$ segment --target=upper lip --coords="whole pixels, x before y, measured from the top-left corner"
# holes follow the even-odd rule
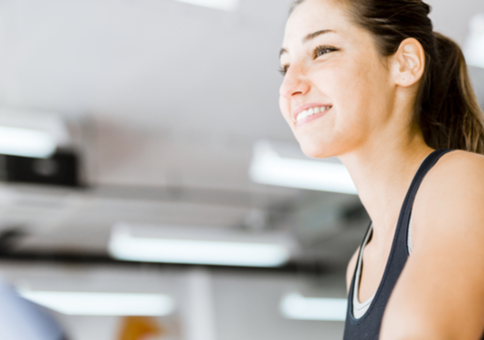
[[[297,121],[297,116],[302,112],[311,108],[319,107],[332,106],[331,104],[312,103],[306,103],[308,104],[304,104],[298,107],[292,112],[293,120],[296,121]]]

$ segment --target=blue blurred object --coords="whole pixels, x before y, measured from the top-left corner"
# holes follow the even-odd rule
[[[54,319],[45,311],[39,306],[21,297],[12,286],[0,278],[0,340],[67,340],[66,335]]]

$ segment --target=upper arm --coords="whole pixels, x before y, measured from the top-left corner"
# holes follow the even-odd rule
[[[414,248],[390,299],[383,321],[381,336],[381,340],[398,339],[480,339],[484,331],[484,157],[463,152],[453,152],[442,159],[442,164],[437,164],[422,185],[414,209],[415,221],[418,220],[417,233],[413,238]]]
[[[352,257],[348,264],[347,269],[346,275],[347,291],[349,293],[351,283],[354,273],[356,266],[359,250],[360,249],[358,246],[358,248]]]

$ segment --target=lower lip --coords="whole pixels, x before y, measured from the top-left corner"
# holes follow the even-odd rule
[[[296,123],[296,127],[298,127],[304,125],[313,121],[323,116],[329,112],[332,108],[329,109],[323,112],[316,114],[314,114]]]

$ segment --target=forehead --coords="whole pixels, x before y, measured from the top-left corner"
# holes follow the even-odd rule
[[[288,45],[295,42],[301,42],[308,34],[325,29],[333,30],[339,33],[341,33],[348,29],[349,20],[342,5],[338,4],[335,0],[307,0],[297,6],[289,18],[286,25],[284,40],[284,45]]]

